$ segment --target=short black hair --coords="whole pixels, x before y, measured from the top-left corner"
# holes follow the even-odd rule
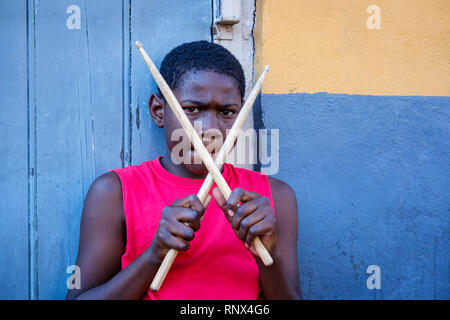
[[[186,73],[190,71],[211,71],[234,78],[237,82],[242,101],[245,93],[245,78],[242,66],[238,60],[233,55],[233,54],[221,45],[202,40],[193,42],[185,43],[174,48],[165,56],[161,64],[160,71],[170,88],[175,89],[179,82]],[[161,92],[158,87],[159,95],[162,96]]]

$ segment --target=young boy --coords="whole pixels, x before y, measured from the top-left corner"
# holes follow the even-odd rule
[[[90,187],[83,208],[77,264],[81,271],[81,289],[68,290],[67,299],[301,299],[298,274],[297,255],[297,201],[293,190],[283,182],[256,172],[224,164],[222,174],[233,192],[227,202],[215,185],[210,193],[214,199],[204,207],[196,195],[208,172],[203,164],[194,161],[174,162],[171,152],[179,141],[172,141],[172,133],[181,127],[170,108],[160,94],[151,94],[149,101],[150,115],[157,126],[163,128],[167,147],[165,155],[138,165],[112,171],[96,179]],[[216,137],[207,134],[211,131],[220,133],[224,140],[243,104],[245,81],[241,65],[231,53],[221,46],[204,41],[199,41],[181,45],[170,52],[162,61],[161,72],[191,122],[200,121],[201,127],[200,136],[206,145]],[[150,291],[150,285],[166,253],[171,247],[180,251],[159,292]],[[258,235],[274,260],[272,266],[265,266],[251,244]],[[188,148],[182,158],[194,160],[198,158],[194,149]]]

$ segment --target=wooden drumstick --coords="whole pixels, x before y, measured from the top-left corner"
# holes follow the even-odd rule
[[[231,151],[238,136],[247,118],[257,96],[261,88],[263,81],[270,66],[266,66],[263,72],[260,76],[257,82],[248,96],[231,129],[220,151],[216,157],[215,162],[216,166],[221,169],[225,161],[226,157]],[[167,274],[177,255],[178,251],[174,249],[170,249],[167,253],[154,278],[151,285],[151,288],[154,292],[159,290]],[[211,198],[209,196],[207,204],[205,200],[214,182],[211,174],[208,174],[197,195],[201,202],[205,202],[204,207],[206,208]],[[267,265],[271,265],[274,261],[266,261]],[[255,245],[263,245],[259,243]]]
[[[136,46],[140,52],[167,102],[183,128],[198,154],[216,183],[220,191],[227,201],[231,193],[231,190],[213,160],[200,138],[197,134],[173,93],[161,75],[156,67],[139,42],[136,42]],[[255,248],[265,265],[271,265],[273,261],[270,255],[258,237],[254,241]]]

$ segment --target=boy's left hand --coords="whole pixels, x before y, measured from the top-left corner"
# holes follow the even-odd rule
[[[259,257],[254,247],[253,242],[257,235],[271,255],[275,248],[277,240],[277,235],[276,220],[269,199],[261,196],[257,193],[239,188],[233,189],[227,202],[218,188],[213,188],[212,193],[214,198],[219,207],[221,208],[236,234],[239,239],[244,241],[254,255]],[[240,201],[243,204],[239,205]]]

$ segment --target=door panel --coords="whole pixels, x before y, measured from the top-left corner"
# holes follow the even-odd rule
[[[0,238],[2,262],[0,266],[0,299],[63,299],[66,293],[67,267],[76,263],[81,213],[84,199],[93,180],[111,169],[139,163],[154,158],[164,152],[163,134],[151,121],[146,107],[149,96],[156,88],[149,72],[134,44],[136,40],[141,41],[158,66],[166,53],[175,46],[184,42],[203,39],[210,40],[211,1],[79,0],[0,1],[0,36],[2,44],[0,51],[1,81],[0,153],[2,164],[0,168],[1,207]]]

